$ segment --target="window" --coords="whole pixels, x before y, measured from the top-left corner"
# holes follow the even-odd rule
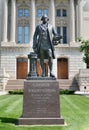
[[[48,11],[49,10],[45,9],[43,10],[43,14],[48,16]]]
[[[24,16],[28,17],[29,15],[29,10],[28,9],[24,9]]]
[[[38,9],[37,14],[38,17],[41,17],[42,15],[42,10],[40,9]]]
[[[23,16],[23,11],[24,10],[20,9],[18,11],[18,16],[21,17]]]
[[[22,36],[23,38],[22,34],[23,30],[22,31],[23,28],[22,27],[18,27],[18,43],[22,43]]]
[[[56,11],[56,16],[59,17],[61,16],[61,11],[62,10],[58,9]]]
[[[18,27],[18,43],[28,43],[29,41],[29,27]]]
[[[61,34],[61,27],[57,27],[57,32],[60,36]]]
[[[28,27],[24,27],[24,43],[28,43],[29,41],[29,28]]]
[[[63,27],[63,43],[67,43],[67,27]]]
[[[17,11],[18,11],[17,14],[18,15],[17,22],[17,43],[21,44],[24,43],[22,44],[26,43],[24,44],[29,43],[29,29],[30,23],[29,12],[29,8],[27,5],[26,7],[24,6],[25,7],[21,6],[23,7],[20,6]]]
[[[43,15],[47,15],[48,17],[48,10],[46,9],[38,9],[37,12],[37,16],[40,17]]]
[[[29,15],[29,10],[27,9],[19,9],[18,12],[18,17],[24,17],[22,16],[28,17]]]
[[[67,12],[64,8],[62,11],[62,16],[65,17],[67,16]]]
[[[57,32],[60,36],[61,34],[63,38],[60,40],[60,43],[66,44],[67,42],[67,27],[65,26],[62,27],[58,26],[57,28]]]
[[[56,16],[59,17],[66,17],[67,15],[67,10],[65,9],[56,9]]]

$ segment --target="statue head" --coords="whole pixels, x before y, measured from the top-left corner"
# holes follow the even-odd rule
[[[43,15],[41,18],[41,22],[42,20],[44,24],[45,23],[48,21],[49,21],[49,19],[47,15]]]

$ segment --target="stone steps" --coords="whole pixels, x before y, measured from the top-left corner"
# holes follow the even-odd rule
[[[71,79],[62,79],[58,80],[59,82],[60,89],[66,89],[75,90],[79,90],[79,88],[78,84],[76,80],[71,80],[73,79],[69,80]]]
[[[24,79],[19,79],[15,80],[9,80],[6,86],[6,90],[18,90],[21,89],[19,90],[23,89],[24,85]]]
[[[58,79],[59,83],[60,89],[66,89],[75,90],[79,90],[78,84],[77,81],[73,80],[65,79],[60,79],[59,81]],[[25,79],[19,79],[15,80],[9,80],[6,86],[6,90],[19,90],[20,88],[20,90],[24,88],[24,83]]]

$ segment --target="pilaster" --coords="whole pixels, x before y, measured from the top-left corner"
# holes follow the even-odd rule
[[[4,0],[4,9],[3,22],[3,37],[2,38],[3,42],[7,42],[7,35],[8,23],[8,0]]]
[[[74,4],[74,0],[70,0],[70,43],[76,42],[75,41],[75,13]]]
[[[55,5],[54,0],[50,0],[50,5],[49,18],[50,22],[54,27],[55,25]]]
[[[16,0],[11,0],[11,25],[10,36],[10,40],[11,42],[15,42],[15,35],[16,31],[15,33],[16,25]]]
[[[78,24],[78,37],[82,37],[83,36],[82,31],[83,26],[82,28],[83,24],[83,8],[82,1],[79,0],[78,3],[77,7],[78,13],[78,19],[77,24],[78,22],[77,26]]]
[[[30,42],[34,41],[33,40],[33,36],[35,29],[35,0],[31,0],[31,18],[30,31]]]

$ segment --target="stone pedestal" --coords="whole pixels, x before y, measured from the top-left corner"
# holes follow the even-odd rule
[[[58,81],[54,80],[28,80],[24,82],[24,90],[23,107],[23,113],[21,118],[19,118],[18,124],[21,125],[51,125],[60,124],[64,124],[64,120],[65,119],[61,118],[60,109],[59,92],[59,85]]]

